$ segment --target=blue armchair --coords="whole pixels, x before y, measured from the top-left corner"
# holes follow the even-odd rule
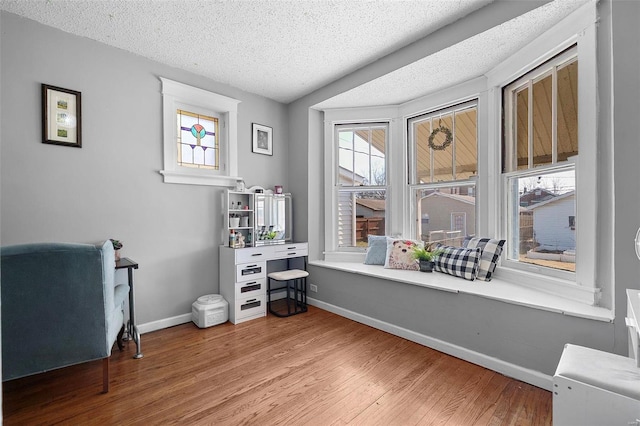
[[[1,288],[2,374],[3,381],[14,379],[92,360],[103,359],[103,392],[109,392],[109,358],[113,344],[118,339],[119,346],[124,324],[123,303],[129,292],[129,285],[115,285],[115,261],[112,243],[108,240],[101,245],[58,243],[25,244],[1,248],[0,279]]]

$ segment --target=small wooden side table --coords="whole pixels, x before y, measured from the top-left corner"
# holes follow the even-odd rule
[[[135,322],[135,304],[133,272],[133,269],[138,269],[138,263],[129,258],[120,258],[116,263],[115,269],[127,269],[128,277],[128,284],[130,288],[129,295],[129,319],[126,328],[127,335],[126,340],[133,340],[136,344],[136,354],[132,357],[135,359],[139,359],[143,357],[141,350],[141,342],[140,335]]]

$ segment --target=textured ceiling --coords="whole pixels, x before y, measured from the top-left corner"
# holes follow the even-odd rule
[[[199,74],[220,82],[285,103],[295,100],[441,28],[488,4],[493,0],[383,0],[264,1],[146,0],[18,0],[1,0],[2,9],[59,29],[129,51],[150,59]]]
[[[406,66],[318,104],[316,108],[320,109],[401,104],[432,92],[464,82],[483,75],[575,10],[589,0],[555,0],[534,10]]]

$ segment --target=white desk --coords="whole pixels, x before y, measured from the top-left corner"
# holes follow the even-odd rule
[[[224,246],[220,247],[219,255],[220,265],[219,271],[220,285],[220,293],[229,304],[229,319],[232,323],[236,324],[260,317],[266,316],[266,292],[267,262],[297,258],[304,258],[306,268],[306,258],[308,254],[308,242],[297,243],[277,244],[235,249]]]

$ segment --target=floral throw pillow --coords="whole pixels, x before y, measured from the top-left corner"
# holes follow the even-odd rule
[[[413,258],[412,248],[416,246],[423,246],[423,242],[404,239],[396,239],[388,237],[387,242],[386,260],[385,261],[384,267],[388,269],[419,270],[419,264],[417,260]]]

